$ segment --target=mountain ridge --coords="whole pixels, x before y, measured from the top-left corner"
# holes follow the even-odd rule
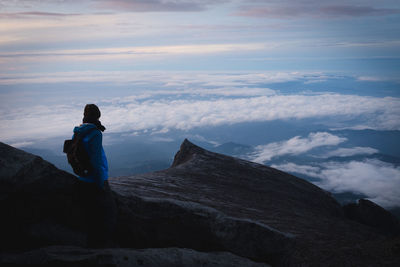
[[[343,266],[381,265],[383,259],[387,266],[395,266],[399,259],[392,250],[399,244],[398,235],[384,233],[378,228],[361,224],[357,219],[349,220],[342,208],[327,192],[299,178],[269,167],[205,150],[185,140],[176,155],[172,166],[166,170],[133,176],[115,177],[109,179],[117,216],[117,229],[114,237],[115,247],[108,250],[88,253],[85,259],[93,261],[94,253],[106,254],[112,263],[118,266],[122,248],[141,249],[158,248],[154,255],[163,254],[163,249],[178,247],[206,253],[201,255],[183,250],[179,252],[194,261],[200,257],[207,262],[207,253],[228,252],[219,258],[221,265],[241,261],[237,266],[265,266],[270,263],[274,266],[314,266],[318,265]],[[19,257],[20,262],[33,260],[20,251],[30,250],[34,256],[40,250],[48,261],[71,259],[70,263],[77,264],[66,246],[74,246],[73,250],[83,252],[86,246],[84,227],[79,224],[83,212],[74,193],[76,178],[71,174],[61,171],[38,157],[0,143],[0,181],[9,185],[1,190],[1,210],[7,215],[1,223],[0,232],[4,237],[0,244],[3,251],[0,255],[0,263],[15,263],[15,257]],[[58,250],[53,246],[64,246],[66,249],[58,248],[61,257],[51,258],[51,251]],[[188,266],[174,258],[176,266]],[[159,262],[145,266],[162,266]],[[374,213],[361,213],[369,216]],[[370,206],[364,205],[368,212]]]

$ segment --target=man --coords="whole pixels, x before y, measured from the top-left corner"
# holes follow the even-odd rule
[[[73,129],[74,137],[80,134],[84,147],[88,154],[92,168],[89,171],[86,176],[78,176],[77,187],[78,198],[83,207],[86,230],[88,235],[87,238],[87,245],[90,247],[112,247],[112,236],[114,231],[116,220],[116,206],[108,184],[108,165],[106,156],[102,144],[102,132],[106,129],[99,120],[101,113],[98,107],[94,104],[87,104],[84,109],[83,123]]]

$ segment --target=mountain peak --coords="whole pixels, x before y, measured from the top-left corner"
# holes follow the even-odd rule
[[[171,167],[175,167],[184,163],[188,161],[196,154],[202,154],[206,152],[204,149],[194,144],[187,139],[185,139],[182,143],[180,147],[180,149],[175,155],[174,160],[171,166]]]

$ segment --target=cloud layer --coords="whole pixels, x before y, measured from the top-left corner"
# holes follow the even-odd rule
[[[269,88],[265,91],[266,95],[254,96],[257,91],[249,88],[249,95],[244,94],[240,91],[246,91],[246,88],[240,88],[238,92],[233,88],[218,89],[213,95],[212,89],[199,90],[203,95],[183,91],[180,98],[176,91],[169,92],[165,91],[165,95],[146,93],[112,99],[103,99],[99,104],[103,114],[102,120],[108,127],[109,132],[130,132],[148,129],[171,129],[188,130],[193,128],[245,122],[254,122],[291,119],[303,119],[312,118],[324,121],[350,121],[349,126],[354,126],[354,119],[360,119],[363,127],[375,129],[400,129],[400,100],[396,98],[381,98],[333,94],[309,95],[288,95],[270,94]],[[7,140],[54,136],[69,130],[72,122],[79,123],[83,103],[74,105],[65,104],[61,105],[16,107],[10,110],[5,106],[0,111],[0,139]],[[345,140],[327,133],[317,133],[304,138],[296,137],[282,144],[271,144],[264,147],[259,147],[258,161],[268,160],[274,155],[269,152],[262,152],[271,150],[278,154],[289,153],[295,154],[322,145],[337,144]],[[292,150],[281,147],[294,144],[300,145],[298,149]],[[358,103],[358,108],[354,110],[354,103]]]
[[[226,1],[217,0],[213,1],[206,0],[202,1],[194,0],[116,0],[112,1],[102,0],[96,0],[98,1],[93,1],[94,5],[93,6],[99,9],[114,10],[128,11],[135,12],[184,12],[201,11],[206,10],[209,5],[215,4],[219,4]]]
[[[381,64],[373,69],[377,71],[393,70],[393,64],[384,58],[398,59],[399,44],[397,28],[400,6],[394,1],[334,1],[277,1],[219,0],[215,1],[185,0],[88,0],[76,1],[23,0],[19,1],[0,1],[0,72],[22,73],[35,72],[40,64],[40,71],[49,73],[55,70],[71,71],[88,70],[152,70],[156,69],[171,70],[207,70],[211,69],[226,70],[249,70],[270,69],[277,70],[314,69],[355,71],[370,70],[380,57]],[[349,57],[353,63],[348,65]],[[364,59],[370,59],[366,65]],[[313,23],[316,18],[320,23]]]
[[[321,179],[319,182],[316,182],[317,185],[329,191],[338,192],[355,192],[365,194],[373,201],[384,207],[388,208],[400,206],[400,168],[388,163],[377,160],[367,160],[363,161],[352,161],[344,163],[332,162],[324,163],[319,166],[297,165],[292,163],[277,165],[273,165],[273,167],[289,172],[294,172]]]
[[[305,17],[325,19],[328,18],[358,17],[365,16],[382,16],[394,14],[399,14],[400,9],[394,8],[381,8],[370,6],[346,5],[324,5],[320,6],[302,5],[298,5],[294,4],[294,6],[271,6],[267,5],[261,6],[250,6],[242,8],[242,10],[233,14],[238,16],[261,17],[281,19],[286,18]]]
[[[347,140],[346,138],[339,137],[326,132],[317,132],[315,133],[310,133],[307,138],[302,138],[299,136],[294,137],[286,141],[271,143],[266,145],[258,146],[254,149],[257,150],[249,157],[253,162],[263,163],[270,160],[274,157],[285,155],[298,155],[309,151],[317,147],[324,146],[330,146],[337,145]]]
[[[172,129],[187,130],[195,128],[247,122],[257,122],[292,119],[312,119],[331,128],[346,128],[392,130],[400,130],[400,99],[395,97],[376,97],[313,92],[284,94],[266,87],[267,84],[276,84],[282,82],[297,82],[301,87],[305,84],[319,82],[323,87],[323,80],[333,78],[327,74],[319,73],[285,72],[134,72],[127,71],[114,72],[65,72],[46,74],[35,73],[21,74],[0,74],[0,85],[5,86],[5,91],[1,92],[0,121],[0,138],[5,141],[20,142],[29,138],[33,139],[61,135],[71,129],[71,123],[79,124],[83,101],[97,102],[102,110],[102,120],[108,127],[108,132],[131,132],[149,130],[165,132]],[[322,145],[342,141],[340,138],[327,134],[317,134],[304,138],[296,137],[286,144],[297,143],[304,146],[298,151],[281,148],[283,144],[272,144],[259,148],[259,155],[255,155],[258,161],[268,160],[275,155],[270,152],[264,154],[264,149],[279,154],[286,153],[293,154]],[[75,97],[77,92],[72,84],[62,85],[66,81],[87,84],[91,89],[79,91],[79,98]],[[339,150],[336,155],[354,153],[373,153],[365,148],[355,148],[351,151]],[[19,86],[24,89],[27,85],[35,89],[6,90],[8,85]],[[68,88],[61,99],[55,92]],[[42,98],[50,92],[52,97]],[[69,104],[65,104],[65,98],[69,99]],[[39,104],[32,99],[38,99]]]
[[[228,72],[218,71],[213,72],[205,71],[186,71],[182,72],[166,71],[70,71],[72,72],[33,73],[0,73],[0,85],[31,84],[63,83],[66,82],[106,82],[119,84],[122,83],[129,83],[133,85],[140,85],[145,84],[153,87],[156,82],[162,83],[165,87],[169,87],[173,90],[181,88],[192,90],[192,93],[202,88],[212,88],[229,87],[233,90],[239,88],[260,86],[260,84],[289,82],[294,81],[304,81],[307,83],[316,83],[331,78],[336,78],[320,72],[288,72],[280,71],[244,72],[232,71]]]
[[[379,152],[378,150],[370,147],[354,147],[350,148],[341,148],[328,152],[326,155],[322,156],[326,158],[331,157],[348,157],[358,155],[369,155],[374,154]]]

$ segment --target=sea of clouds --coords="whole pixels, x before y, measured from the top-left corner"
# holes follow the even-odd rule
[[[57,73],[53,75],[31,75],[3,78],[3,87],[10,83],[31,84],[54,84],[55,90],[58,86],[57,81],[91,82],[95,80],[110,86],[107,91],[115,92],[114,97],[104,96],[105,90],[91,90],[89,99],[94,99],[102,111],[102,120],[108,127],[108,132],[134,132],[147,130],[167,132],[172,129],[186,130],[201,127],[248,122],[257,122],[293,119],[317,119],[323,121],[328,125],[354,129],[400,130],[400,98],[364,96],[331,92],[318,93],[320,92],[301,91],[289,94],[270,88],[266,84],[294,81],[304,84],[315,82],[323,83],[330,76],[320,73],[220,73],[216,74],[202,73],[162,73],[144,74],[121,72],[102,74],[101,72],[76,74]],[[26,139],[45,138],[61,135],[70,129],[72,124],[80,122],[85,98],[71,94],[72,99],[65,103],[55,102],[47,103],[45,94],[41,100],[10,108],[13,101],[18,102],[25,97],[24,96],[2,94],[4,104],[0,108],[0,139],[9,142],[22,142]],[[132,88],[128,93],[124,90],[124,96],[118,97],[118,87],[121,83]],[[40,94],[40,89],[36,89],[34,94]]]
[[[339,162],[328,159],[331,157],[347,157],[357,155],[369,155],[380,152],[379,150],[369,147],[336,148],[336,146],[347,141],[347,138],[342,137],[326,132],[314,132],[305,137],[296,136],[288,140],[261,145],[255,147],[255,151],[245,157],[255,162],[268,164],[271,159],[287,155],[293,155],[301,157],[316,148],[321,147],[331,148],[331,150],[318,157],[327,158],[326,162],[310,162],[311,165],[288,162],[277,164],[273,164],[272,167],[288,172],[306,175],[318,179],[314,183],[328,191],[337,193],[346,192],[354,192],[366,195],[373,201],[384,207],[390,208],[400,206],[400,166],[375,159],[353,160],[345,162]]]
[[[21,147],[32,145],[38,140],[60,136],[70,136],[73,126],[81,123],[83,106],[90,99],[101,107],[102,114],[101,120],[107,128],[106,134],[115,133],[152,136],[161,140],[172,140],[168,133],[173,130],[194,131],[204,127],[230,125],[246,122],[265,122],[279,120],[294,120],[310,119],[326,125],[326,129],[334,128],[351,129],[400,130],[400,98],[390,96],[380,97],[347,93],[309,91],[306,84],[324,83],[341,77],[320,73],[279,72],[223,73],[189,72],[185,73],[171,72],[138,73],[134,72],[84,72],[82,73],[55,73],[51,75],[30,74],[1,77],[0,84],[4,88],[17,85],[21,88],[37,85],[54,86],[54,90],[61,90],[59,86],[71,83],[98,83],[108,87],[107,91],[100,89],[86,92],[89,97],[70,95],[67,102],[56,98],[49,100],[44,93],[37,89],[29,91],[3,91],[0,109],[0,140]],[[327,158],[326,162],[315,165],[300,165],[289,162],[273,166],[279,169],[321,179],[316,184],[323,188],[335,192],[343,192],[350,191],[365,194],[377,203],[386,207],[400,206],[400,169],[395,165],[378,160],[339,162],[329,161],[330,157],[347,157],[361,154],[370,155],[379,152],[374,147],[338,147],[348,139],[328,132],[310,132],[307,136],[294,136],[290,139],[257,146],[248,159],[267,164],[271,159],[285,155],[301,156],[316,148],[328,146],[333,148],[328,152],[318,157]],[[274,85],[286,82],[296,82],[305,90],[289,93],[276,89]],[[38,96],[35,101],[30,101],[32,95]]]

